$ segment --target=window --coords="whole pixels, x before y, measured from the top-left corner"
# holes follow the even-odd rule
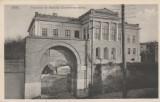
[[[98,48],[100,47],[96,48],[96,59],[100,59],[100,48]]]
[[[122,34],[120,32],[118,35],[118,40],[121,41]]]
[[[84,28],[83,31],[83,36],[84,34],[83,38],[86,39],[86,28]]]
[[[110,35],[112,41],[116,41],[116,24],[111,24],[111,28]]]
[[[47,28],[42,28],[42,36],[46,37],[47,35]]]
[[[132,38],[132,43],[135,43],[135,35],[133,35]]]
[[[128,54],[130,54],[130,48],[128,48]]]
[[[100,39],[100,26],[96,25],[95,28],[95,39]]]
[[[136,52],[136,48],[133,48],[133,53],[135,56]]]
[[[109,59],[109,52],[107,47],[105,48],[104,49],[104,59],[107,60]]]
[[[112,48],[111,55],[111,59],[116,60],[116,49],[114,48]]]
[[[53,29],[53,35],[54,37],[58,37],[58,29]]]
[[[89,25],[87,28],[87,39],[89,39]]]
[[[130,43],[130,35],[128,35],[127,38],[127,43]]]
[[[102,30],[103,38],[104,40],[108,40],[109,36],[108,28],[109,27],[105,26],[104,27]]]
[[[79,31],[75,31],[75,38],[79,38]]]
[[[65,37],[70,38],[71,37],[71,33],[70,30],[65,30]]]

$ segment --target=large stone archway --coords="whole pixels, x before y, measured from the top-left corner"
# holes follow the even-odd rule
[[[49,78],[45,77],[45,84],[42,84],[44,81],[41,81],[42,88],[41,93],[43,96],[45,95],[57,98],[62,98],[60,97],[67,98],[73,98],[73,96],[76,96],[77,82],[76,83],[77,79],[77,59],[74,53],[67,47],[62,43],[61,45],[59,42],[57,46],[57,44],[50,48],[45,51],[45,52],[42,56],[40,60],[40,70],[42,74],[42,69],[43,71],[46,66],[47,65],[51,65],[53,69],[54,67],[57,68],[57,73],[54,73],[51,71],[53,74],[48,77]],[[70,71],[68,72],[66,72],[62,75],[58,73],[64,72],[59,70],[61,65],[61,64],[58,63],[61,62],[65,62],[65,64],[69,67]],[[47,86],[47,81],[49,82]],[[70,91],[66,89],[71,89]],[[43,90],[45,89],[47,89],[47,90]],[[41,80],[43,80],[42,78]],[[63,86],[62,84],[63,82]],[[48,90],[48,92],[46,91]],[[59,96],[56,96],[57,95]],[[66,95],[68,96],[65,96]]]
[[[79,71],[81,66],[81,61],[80,57],[78,53],[74,47],[64,42],[55,41],[51,41],[53,42],[50,42],[46,44],[37,51],[33,51],[37,49],[33,48],[34,47],[36,46],[29,45],[31,46],[26,45],[26,47],[30,48],[30,49],[26,51],[25,64],[26,64],[25,67],[26,68],[25,73],[25,98],[31,98],[40,97],[41,93],[41,79],[40,77],[43,69],[42,68],[40,63],[41,59],[41,58],[45,52],[47,50],[51,48],[58,47],[63,47],[67,49],[72,52],[73,56],[75,56],[76,62],[76,66],[75,64],[76,70],[77,71]],[[75,80],[74,78],[72,83],[73,83],[75,87],[71,90],[74,90],[74,95],[78,94],[77,93],[76,91],[77,87],[77,74]],[[37,44],[36,48],[38,46]]]

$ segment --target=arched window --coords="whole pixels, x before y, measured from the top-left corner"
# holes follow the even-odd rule
[[[107,60],[109,59],[109,53],[107,52],[109,52],[107,47],[105,47],[104,50],[104,59]]]
[[[96,49],[96,59],[100,59],[100,48],[98,46]]]
[[[111,55],[111,59],[116,60],[116,49],[114,48],[112,48]]]

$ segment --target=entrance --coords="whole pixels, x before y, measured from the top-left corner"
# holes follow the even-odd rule
[[[75,81],[77,76],[75,75],[77,75],[76,70],[77,72],[76,65],[76,59],[73,53],[68,48],[61,46],[57,46],[47,49],[46,51],[43,55],[40,62],[41,66],[44,67],[41,76],[41,98],[62,99],[71,99],[75,98],[76,88],[76,81]]]

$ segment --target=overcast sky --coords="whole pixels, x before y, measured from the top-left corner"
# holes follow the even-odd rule
[[[5,38],[15,38],[18,36],[26,37],[28,34],[28,32],[27,31],[33,17],[34,17],[36,11],[37,12],[44,14],[46,14],[59,13],[57,14],[61,16],[74,17],[78,17],[89,10],[90,9],[96,9],[107,8],[114,11],[119,12],[120,10],[120,5],[37,5],[28,6],[30,5],[22,5],[17,8],[13,8],[15,7],[9,5],[5,6],[5,13],[4,11],[5,19],[5,26],[4,24],[5,30]],[[139,24],[141,29],[140,32],[140,42],[153,41],[158,41],[158,5],[126,5],[126,20],[128,23]]]

